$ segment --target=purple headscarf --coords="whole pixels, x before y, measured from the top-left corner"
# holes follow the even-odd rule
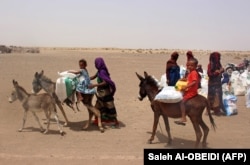
[[[107,83],[108,83],[108,86],[109,84],[111,91],[111,93],[113,96],[116,91],[116,87],[115,83],[111,80],[110,75],[110,74],[103,59],[104,58],[99,57],[95,59],[95,66],[98,71],[98,76]]]

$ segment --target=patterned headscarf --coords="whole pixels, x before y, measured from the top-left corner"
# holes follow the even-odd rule
[[[111,91],[111,93],[113,96],[116,91],[116,87],[115,83],[111,80],[109,71],[108,70],[104,61],[102,57],[99,57],[95,59],[95,66],[98,71],[98,76],[103,80],[108,83],[108,86],[109,84]]]

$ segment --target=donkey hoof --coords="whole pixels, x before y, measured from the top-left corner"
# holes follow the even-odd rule
[[[207,148],[207,143],[202,143],[202,148]]]
[[[62,125],[65,127],[69,126],[68,125],[68,123],[66,122]]]
[[[168,142],[164,145],[167,147],[168,147],[172,146],[172,142]]]
[[[104,133],[104,128],[100,128],[100,132],[103,133]]]
[[[66,133],[64,131],[60,131],[61,136],[64,136]]]
[[[44,133],[45,131],[42,127],[40,130],[41,133]]]
[[[47,122],[46,120],[44,123],[45,125],[49,123]]]
[[[48,130],[46,130],[42,133],[44,134],[47,134]]]
[[[152,140],[148,140],[148,144],[152,144]]]
[[[23,129],[21,128],[17,130],[19,131],[17,132],[22,132]]]

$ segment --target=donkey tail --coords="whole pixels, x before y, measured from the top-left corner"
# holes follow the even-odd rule
[[[207,113],[209,117],[210,122],[215,132],[217,126],[216,125],[212,116],[211,111],[211,107],[207,99],[206,98],[206,102],[207,106],[206,104]]]

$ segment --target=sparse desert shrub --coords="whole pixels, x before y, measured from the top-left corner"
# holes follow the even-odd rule
[[[143,52],[142,49],[137,49],[136,52],[138,53],[142,53]]]
[[[30,53],[40,53],[40,50],[37,48],[32,48],[30,49],[29,49],[25,52]]]

